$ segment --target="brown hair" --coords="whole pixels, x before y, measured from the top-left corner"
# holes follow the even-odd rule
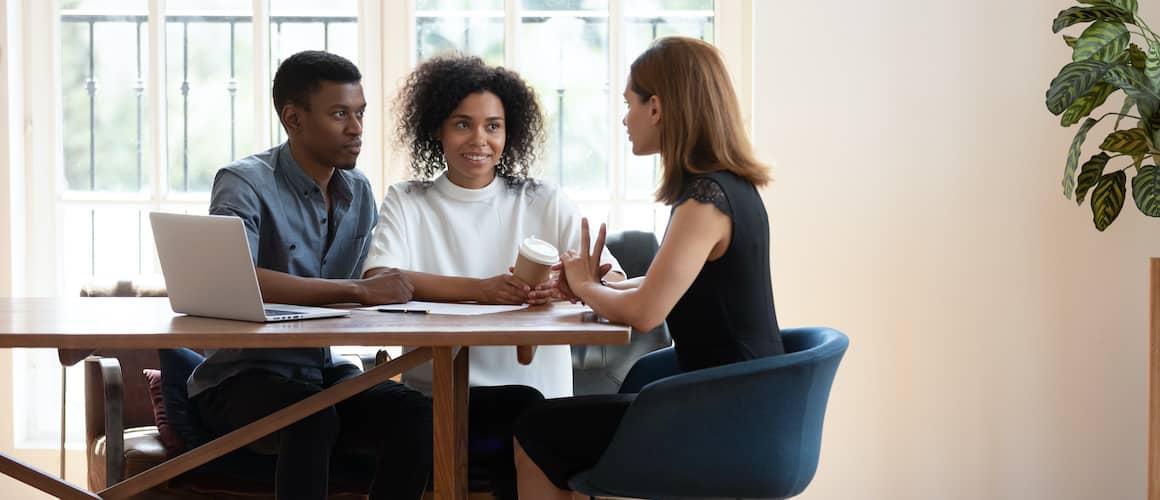
[[[660,152],[662,163],[662,180],[655,194],[657,201],[671,205],[679,200],[686,175],[728,170],[758,187],[770,181],[769,168],[756,160],[742,124],[740,108],[726,68],[716,48],[702,40],[686,37],[665,37],[657,40],[631,64],[629,86],[645,102],[655,94],[661,101],[660,136]]]

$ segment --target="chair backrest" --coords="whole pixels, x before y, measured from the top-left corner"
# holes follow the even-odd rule
[[[631,343],[624,345],[572,346],[574,389],[575,395],[615,393],[631,367],[641,357],[651,352],[672,345],[666,325],[662,325],[648,332],[633,332]],[[651,232],[635,231],[623,231],[608,235],[605,244],[624,270],[629,279],[645,275],[659,248],[656,237]]]
[[[672,375],[645,385],[626,413],[610,445],[594,468],[574,478],[574,486],[595,485],[601,491],[619,496],[646,498],[674,497],[785,498],[801,493],[816,474],[824,416],[834,375],[848,345],[848,337],[830,328],[782,329],[786,354]]]
[[[152,402],[147,381],[142,370],[159,368],[158,351],[153,349],[127,349],[125,350],[105,350],[94,353],[97,357],[116,358],[119,362],[123,386],[122,397],[122,409],[124,428],[155,425]],[[102,381],[101,367],[94,357],[84,364],[85,378],[86,445],[90,448],[94,440],[105,434],[105,387]]]

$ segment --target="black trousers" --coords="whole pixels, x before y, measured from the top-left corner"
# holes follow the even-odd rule
[[[431,400],[419,392],[399,383],[388,381],[295,423],[250,445],[250,449],[264,453],[276,452],[275,492],[279,500],[326,499],[333,454],[372,456],[374,472],[369,496],[375,500],[415,500],[422,497],[432,467],[432,425]],[[221,435],[236,429],[360,373],[354,365],[341,365],[324,371],[323,385],[301,382],[263,371],[247,372],[233,377],[195,397],[194,401],[204,425],[214,434]]]
[[[514,465],[514,437],[515,423],[525,409],[545,399],[538,390],[525,386],[511,385],[507,386],[475,387],[470,388],[468,427],[469,431],[468,446],[469,476],[478,473],[486,473],[494,496],[500,500],[517,500],[516,472]]]

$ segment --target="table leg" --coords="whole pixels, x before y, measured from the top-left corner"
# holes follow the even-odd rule
[[[57,498],[66,499],[100,499],[96,495],[68,482],[20,462],[5,454],[0,453],[0,474],[8,476]]]
[[[436,500],[465,500],[467,496],[467,420],[469,388],[468,383],[468,347],[460,347],[458,354],[452,359],[453,347],[433,347],[433,409],[434,461],[434,487]]]

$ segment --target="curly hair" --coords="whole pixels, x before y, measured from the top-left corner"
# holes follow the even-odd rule
[[[534,164],[543,139],[543,121],[535,92],[516,72],[500,67],[487,66],[479,57],[457,55],[436,57],[419,65],[409,76],[394,103],[398,117],[396,135],[399,145],[409,150],[413,180],[430,181],[447,167],[441,141],[436,137],[444,122],[465,97],[488,90],[499,98],[504,107],[506,136],[505,146],[496,166],[497,175],[504,178],[510,186],[519,185],[529,178],[529,167]]]

